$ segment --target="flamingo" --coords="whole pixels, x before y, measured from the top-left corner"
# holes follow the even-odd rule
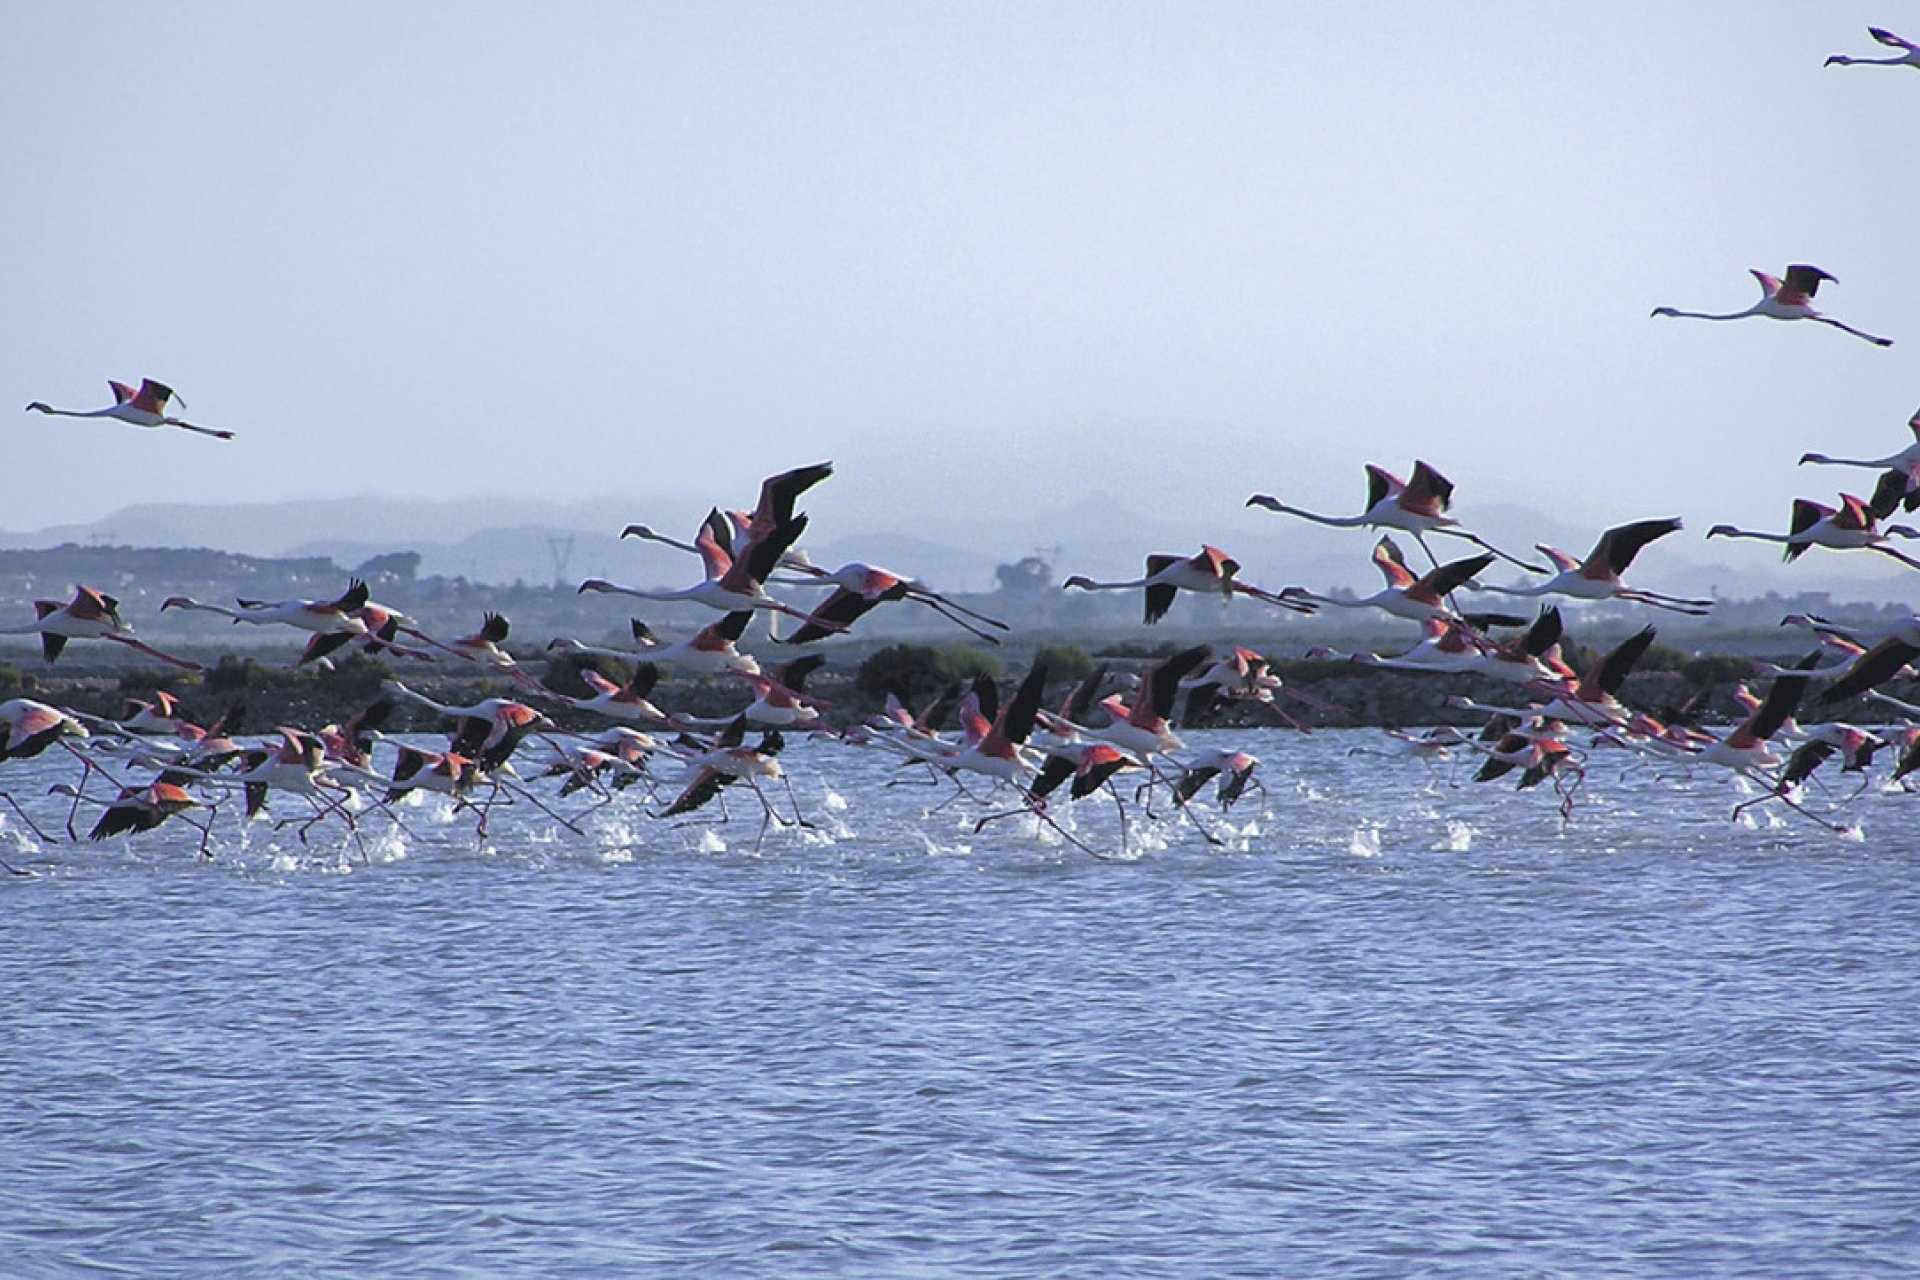
[[[1893,677],[1920,656],[1920,616],[1896,624],[1883,639],[1851,661],[1820,697],[1823,702],[1837,702],[1869,690]]]
[[[1312,614],[1316,606],[1298,600],[1295,587],[1276,594],[1238,581],[1239,563],[1217,547],[1204,545],[1199,553],[1185,558],[1172,555],[1148,555],[1144,577],[1125,581],[1101,582],[1079,575],[1068,578],[1062,587],[1094,591],[1145,588],[1144,622],[1149,625],[1159,622],[1169,610],[1178,590],[1217,595],[1229,600],[1233,594],[1243,594],[1298,613]]]
[[[1253,775],[1259,764],[1258,758],[1246,752],[1227,748],[1211,748],[1182,769],[1172,788],[1175,806],[1185,807],[1209,781],[1218,776],[1217,800],[1223,810],[1230,809],[1249,785],[1264,792],[1264,787]]]
[[[1544,583],[1526,587],[1484,586],[1477,590],[1512,596],[1541,596],[1559,594],[1583,600],[1621,599],[1694,616],[1709,614],[1713,601],[1671,596],[1624,586],[1621,577],[1646,545],[1683,527],[1679,517],[1640,521],[1607,529],[1600,537],[1584,562],[1544,543],[1535,546],[1559,571]]]
[[[1472,579],[1496,559],[1490,552],[1436,567],[1423,575],[1414,575],[1407,565],[1403,554],[1391,538],[1383,535],[1370,557],[1387,582],[1386,589],[1369,596],[1349,600],[1297,590],[1293,597],[1319,605],[1352,608],[1378,608],[1394,616],[1419,621],[1434,617],[1456,617],[1446,600],[1449,595]]]
[[[753,615],[752,611],[743,609],[731,613],[704,628],[691,639],[665,643],[659,642],[645,623],[637,619],[629,620],[633,638],[643,648],[631,650],[592,646],[568,637],[556,637],[547,648],[583,655],[607,656],[629,661],[639,660],[666,665],[680,666],[690,671],[717,674],[731,671],[758,675],[760,667],[756,659],[735,648]]]
[[[1823,65],[1862,65],[1909,66],[1920,68],[1920,47],[1884,29],[1869,26],[1867,30],[1870,36],[1879,43],[1902,51],[1899,55],[1889,58],[1861,58],[1838,54],[1828,57]]]
[[[463,802],[478,778],[478,762],[454,752],[431,752],[403,744],[399,748],[383,803],[391,806],[410,793],[424,791],[449,796],[457,805]]]
[[[1901,484],[1901,501],[1909,513],[1920,507],[1920,412],[1916,412],[1907,422],[1916,442],[1899,451],[1879,459],[1859,459],[1836,457],[1817,452],[1804,453],[1799,460],[1800,466],[1808,463],[1869,468],[1877,470],[1886,469],[1898,474]],[[1889,483],[1883,478],[1882,485]]]
[[[1482,641],[1463,624],[1440,618],[1430,618],[1422,622],[1422,639],[1413,647],[1398,655],[1384,656],[1368,652],[1348,653],[1325,646],[1316,646],[1303,655],[1308,658],[1350,662],[1360,665],[1406,670],[1461,673],[1480,670],[1483,662]]]
[[[1900,524],[1879,528],[1879,518],[1886,513],[1851,495],[1841,494],[1838,509],[1800,498],[1793,501],[1790,531],[1784,534],[1745,530],[1723,524],[1709,530],[1707,538],[1719,536],[1767,541],[1783,544],[1783,562],[1795,561],[1811,545],[1837,550],[1869,549],[1920,570],[1920,561],[1886,544],[1889,536],[1920,538],[1920,531]]]
[[[151,379],[143,379],[138,390],[116,381],[109,381],[116,403],[108,408],[86,411],[59,409],[39,401],[31,402],[26,409],[52,415],[79,418],[113,418],[137,426],[151,428],[166,426],[179,428],[220,439],[232,439],[234,432],[200,426],[168,415],[166,411],[169,400],[178,399],[171,388]]]
[[[1542,705],[1521,709],[1483,704],[1464,697],[1450,697],[1447,705],[1460,709],[1510,716],[1519,719],[1535,716],[1558,722],[1605,728],[1627,726],[1633,715],[1616,697],[1628,674],[1652,645],[1657,635],[1655,627],[1647,626],[1598,659],[1579,678],[1532,685],[1530,691],[1547,700]]]
[[[1099,701],[1098,706],[1109,714],[1109,723],[1099,727],[1083,725],[1058,717],[1050,717],[1048,723],[1110,743],[1147,760],[1163,753],[1180,750],[1184,745],[1169,724],[1182,679],[1192,674],[1211,657],[1210,645],[1197,645],[1156,661],[1140,674],[1140,684],[1131,707],[1117,692]]]
[[[757,610],[780,612],[804,622],[815,621],[807,612],[769,596],[762,585],[788,547],[804,530],[808,518],[800,516],[748,544],[738,558],[732,557],[705,525],[694,542],[701,552],[708,573],[704,581],[679,590],[644,589],[618,585],[603,579],[589,579],[579,584],[579,592],[610,593],[651,600],[690,600],[726,613]]]
[[[210,824],[204,826],[184,818],[185,814],[202,806],[201,802],[175,783],[161,780],[142,788],[124,790],[118,798],[107,805],[86,838],[97,842],[114,835],[150,831],[171,817],[181,817],[202,832],[201,855],[210,856],[207,846],[211,837]]]
[[[1732,815],[1736,818],[1747,809],[1777,798],[1803,815],[1836,831],[1844,832],[1845,828],[1809,812],[1791,798],[1791,792],[1802,785],[1823,763],[1838,752],[1843,758],[1842,772],[1856,772],[1864,774],[1860,788],[1833,809],[1839,809],[1863,792],[1867,784],[1864,772],[1874,755],[1889,744],[1887,740],[1855,726],[1832,722],[1809,730],[1788,757],[1768,792],[1736,805]]]
[[[950,774],[964,770],[1015,783],[1035,766],[1023,750],[1039,715],[1039,704],[1046,678],[1046,662],[1037,659],[1011,698],[995,709],[990,719],[981,709],[978,694],[970,694],[961,706],[961,720],[969,738],[969,744],[941,762]]]
[[[167,654],[137,639],[131,626],[120,617],[118,600],[93,588],[77,585],[73,599],[63,604],[56,601],[35,601],[36,622],[20,626],[0,629],[0,635],[40,634],[44,659],[50,664],[56,661],[69,640],[96,638],[118,643],[178,667],[196,671],[203,669],[200,664]]]
[[[1277,699],[1283,696],[1327,712],[1338,712],[1345,709],[1288,687],[1264,655],[1243,646],[1235,646],[1203,670],[1182,679],[1179,684],[1189,695],[1184,721],[1190,726],[1205,723],[1229,701],[1250,701],[1265,706],[1298,731],[1305,733],[1311,731],[1279,706]]]
[[[821,585],[832,584],[837,589],[813,612],[811,621],[784,639],[787,644],[804,644],[847,629],[858,618],[881,603],[904,599],[920,602],[988,644],[1000,644],[999,638],[975,623],[1005,631],[1009,629],[1005,623],[976,612],[903,575],[862,562],[851,562],[830,573],[812,565],[798,549],[788,553],[784,566],[809,577]]]
[[[1776,677],[1764,698],[1755,703],[1745,720],[1720,739],[1701,748],[1694,757],[1702,762],[1715,764],[1751,777],[1754,770],[1777,766],[1782,761],[1770,751],[1770,740],[1791,722],[1805,691],[1808,679],[1804,674]],[[1818,657],[1817,652],[1802,659],[1801,669],[1811,669]]]
[[[672,591],[639,589],[617,585],[602,579],[589,579],[581,584],[578,591],[612,593],[653,600],[691,600],[725,612],[756,610],[784,613],[805,622],[810,615],[766,594],[763,584],[807,527],[807,516],[795,514],[794,506],[801,493],[832,474],[832,463],[823,463],[794,469],[763,480],[759,498],[741,537],[734,538],[725,518],[711,510],[693,544],[703,560],[707,577],[692,587]],[[629,531],[646,532],[644,526],[629,526]]]
[[[322,658],[344,645],[369,634],[368,624],[356,614],[368,602],[369,590],[363,580],[351,579],[345,593],[332,600],[291,600],[272,602],[242,598],[236,599],[237,609],[206,603],[184,596],[167,597],[160,606],[161,610],[179,609],[212,613],[252,625],[284,625],[311,633],[311,637],[297,660],[296,665]]]
[[[0,703],[0,751],[0,760],[35,757],[55,743],[67,737],[89,738],[89,731],[75,716],[57,707],[33,699],[17,698]]]
[[[649,697],[659,678],[660,668],[652,663],[644,662],[635,665],[632,676],[624,687],[589,667],[579,668],[578,675],[591,691],[588,697],[573,697],[542,686],[543,694],[582,710],[622,722],[661,728],[678,728],[679,722],[668,716],[650,701]]]
[[[1366,653],[1347,654],[1320,646],[1308,651],[1308,658],[1344,659],[1360,665],[1407,670],[1460,673],[1477,673],[1519,684],[1556,681],[1562,673],[1554,671],[1541,659],[1561,638],[1562,619],[1556,608],[1544,608],[1528,630],[1512,640],[1496,644],[1462,623],[1436,618],[1424,620],[1422,640],[1411,649],[1393,657]]]
[[[1760,271],[1750,270],[1762,289],[1762,298],[1743,311],[1720,314],[1685,311],[1667,306],[1656,307],[1650,315],[1709,320],[1735,320],[1756,316],[1779,320],[1811,320],[1831,326],[1882,347],[1892,346],[1892,339],[1876,336],[1854,328],[1814,310],[1810,303],[1822,281],[1837,281],[1834,277],[1820,268],[1807,264],[1796,264],[1788,266],[1785,281]]]
[[[824,655],[810,654],[782,663],[767,674],[754,674],[741,676],[755,691],[755,699],[742,713],[752,727],[759,728],[817,729],[824,725],[820,712],[830,705],[802,693],[802,688],[809,675],[827,661]],[[728,721],[715,721],[688,716],[679,718],[679,723],[696,726],[710,726]]]
[[[1365,467],[1369,480],[1367,506],[1361,514],[1347,517],[1322,516],[1282,502],[1265,493],[1249,497],[1247,504],[1333,527],[1367,527],[1398,530],[1412,534],[1418,540],[1434,565],[1440,564],[1424,536],[1430,532],[1463,539],[1532,573],[1547,572],[1497,549],[1478,535],[1461,528],[1457,519],[1448,514],[1454,485],[1425,461],[1416,461],[1410,482],[1370,463]]]
[[[1524,724],[1516,723],[1505,717],[1498,717],[1489,724],[1496,731],[1491,745],[1483,739],[1468,739],[1465,744],[1488,757],[1474,777],[1475,782],[1494,781],[1516,768],[1524,770],[1515,790],[1526,790],[1555,775],[1560,768],[1571,765],[1578,771],[1580,762],[1572,747],[1564,741],[1565,724],[1549,717],[1539,716]],[[1561,792],[1563,817],[1571,810],[1571,793]]]
[[[548,730],[554,727],[550,718],[521,702],[501,697],[490,697],[468,706],[454,706],[440,703],[412,689],[397,679],[388,678],[382,681],[383,690],[458,721],[451,748],[455,753],[475,759],[483,772],[492,773],[500,769],[529,733]]]
[[[800,812],[796,795],[776,756],[784,749],[784,740],[776,729],[763,734],[758,747],[745,746],[746,719],[742,715],[730,723],[713,742],[680,753],[692,768],[690,779],[678,797],[657,817],[666,818],[692,812],[718,796],[723,788],[744,780],[762,805],[763,819],[754,848],[758,853],[770,824],[777,821],[787,825],[760,788],[759,779],[778,780],[785,784],[793,810],[793,825],[809,828],[813,826]]]

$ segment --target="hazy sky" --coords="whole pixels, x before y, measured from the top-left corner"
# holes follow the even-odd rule
[[[0,388],[17,403],[106,404],[106,378],[161,377],[234,442],[17,414],[2,527],[25,530],[151,499],[692,493],[743,505],[763,473],[829,457],[840,472],[809,501],[816,523],[904,525],[1115,492],[1133,506],[1219,514],[1223,540],[1267,517],[1241,508],[1256,489],[1336,512],[1358,509],[1362,463],[1430,458],[1459,484],[1459,501],[1528,501],[1600,523],[1655,515],[1783,528],[1789,499],[1872,478],[1793,466],[1801,450],[1892,452],[1920,393],[1920,71],[1821,66],[1828,53],[1879,55],[1869,21],[1920,37],[1920,10],[1881,3],[1532,3],[1138,4],[8,5],[0,22],[9,71],[0,85],[0,241],[8,246],[9,304],[0,318]],[[1650,320],[1653,305],[1736,311],[1758,293],[1746,270],[1815,262],[1840,278],[1818,300],[1834,316],[1899,339],[1888,351],[1810,324]]]

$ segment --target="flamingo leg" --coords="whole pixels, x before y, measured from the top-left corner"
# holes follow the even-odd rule
[[[133,637],[118,635],[108,635],[103,638],[119,643],[162,661],[183,669],[197,672],[205,669],[201,664],[167,654]]]

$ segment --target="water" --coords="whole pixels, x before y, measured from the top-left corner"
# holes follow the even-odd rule
[[[723,829],[653,823],[632,797],[560,837],[525,807],[495,813],[487,842],[431,804],[405,811],[410,835],[365,818],[370,865],[332,828],[311,845],[222,813],[210,865],[187,828],[93,846],[22,847],[13,821],[0,848],[43,874],[0,884],[8,935],[1,951],[0,1272],[9,1275],[1198,1275],[1610,1274],[1856,1276],[1908,1274],[1920,1252],[1920,796],[1868,794],[1854,809],[1863,838],[1847,840],[1791,816],[1728,822],[1736,792],[1722,776],[1677,784],[1603,757],[1565,827],[1552,795],[1432,782],[1422,765],[1343,754],[1371,734],[1237,735],[1266,759],[1267,790],[1215,822],[1224,850],[1182,824],[1136,824],[1128,858],[1102,862],[1019,820],[972,831],[973,809],[922,814],[939,792],[882,784],[883,760],[821,745],[794,746],[790,764],[816,832],[773,831],[757,856],[749,796]],[[1,778],[45,825],[64,815],[58,799],[28,799],[71,771],[46,759],[7,764]],[[1114,852],[1111,802],[1083,811],[1078,837]]]

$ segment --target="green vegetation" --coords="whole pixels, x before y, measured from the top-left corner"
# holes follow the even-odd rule
[[[992,655],[962,644],[935,646],[920,644],[896,644],[875,652],[861,664],[855,679],[856,689],[877,700],[891,692],[905,701],[913,701],[933,694],[953,683],[980,675],[998,679],[1003,669],[1002,663]]]

